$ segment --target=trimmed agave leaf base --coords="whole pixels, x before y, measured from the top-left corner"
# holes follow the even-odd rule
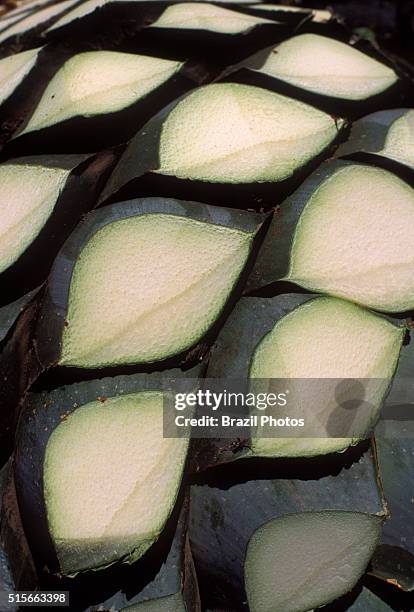
[[[70,609],[151,612],[300,612],[325,606],[326,612],[382,612],[409,608],[413,582],[411,446],[405,411],[412,406],[412,323],[397,312],[412,308],[413,145],[411,68],[364,42],[350,39],[350,31],[328,11],[239,0],[212,2],[167,2],[127,0],[32,0],[0,21],[0,205],[4,207],[0,226],[0,464],[11,457],[0,475],[0,610],[3,589],[70,591]],[[331,426],[346,412],[361,429],[303,439],[269,438],[258,427],[241,438],[194,440],[171,436],[164,423],[166,380],[193,393],[206,377],[243,380],[246,388],[254,391],[264,378],[347,378],[332,402],[322,393],[305,399],[296,388],[291,408],[306,404]],[[349,392],[358,378],[381,381],[366,388],[356,411],[349,410]],[[353,174],[344,194],[333,173]],[[390,435],[376,429],[376,442],[367,439],[377,418]],[[328,181],[327,197],[310,197]],[[336,214],[319,217],[332,200]]]

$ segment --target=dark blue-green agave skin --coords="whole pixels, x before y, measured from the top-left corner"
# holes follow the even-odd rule
[[[16,42],[21,50],[44,45],[34,68],[2,107],[1,162],[21,154],[36,155],[49,152],[59,158],[64,150],[71,153],[122,143],[112,154],[112,162],[122,154],[125,142],[148,120],[155,126],[144,150],[138,151],[128,170],[127,182],[121,179],[114,192],[98,190],[90,202],[91,207],[120,202],[120,189],[127,187],[125,197],[171,197],[223,206],[221,215],[236,218],[242,208],[273,211],[333,149],[326,151],[290,183],[277,188],[255,184],[228,189],[147,177],[156,160],[157,150],[153,145],[167,103],[193,88],[217,78],[248,83],[304,100],[328,112],[354,120],[383,106],[413,106],[413,95],[400,83],[398,98],[378,97],[373,105],[344,105],[342,100],[327,101],[258,77],[257,81],[234,65],[249,55],[296,32],[315,32],[344,39],[349,35],[339,23],[313,24],[310,13],[260,11],[249,1],[227,5],[231,9],[275,19],[275,26],[254,29],[246,36],[230,37],[197,31],[186,36],[172,32],[152,32],[149,26],[162,12],[168,3],[152,2],[112,2],[62,28],[51,29],[59,14],[25,30],[25,18],[42,10],[36,4],[16,16],[23,33],[18,39],[0,17],[0,58],[14,51]],[[192,478],[198,483],[192,488],[191,537],[204,594],[211,587],[212,577],[217,580],[218,602],[208,602],[209,608],[226,603],[230,610],[236,601],[240,610],[245,609],[242,576],[243,553],[250,534],[264,521],[287,512],[333,508],[374,513],[384,513],[384,494],[392,515],[385,524],[383,541],[373,560],[373,574],[409,591],[413,589],[413,549],[411,545],[410,503],[412,438],[402,436],[401,429],[408,429],[409,421],[395,424],[387,436],[378,431],[376,464],[372,458],[372,449],[367,442],[339,456],[302,460],[244,460],[201,473],[202,469],[217,464],[218,447],[203,450],[202,462],[194,449]],[[69,56],[88,46],[155,55],[162,52],[162,57],[190,60],[171,89],[152,98],[140,115],[134,115],[124,138],[114,127],[116,117],[108,115],[87,134],[86,123],[79,122],[46,137],[10,144],[10,137],[24,124],[52,76]],[[3,295],[0,310],[0,463],[10,455],[13,447],[13,432],[19,412],[18,405],[26,391],[44,369],[38,358],[46,355],[47,367],[51,366],[58,346],[56,331],[64,322],[64,316],[58,325],[46,307],[43,334],[36,345],[34,332],[40,306],[47,304],[43,285],[35,295],[38,286],[47,280],[47,272],[36,278],[35,265],[30,272]],[[177,531],[172,526],[166,535],[167,543],[142,565],[127,572],[118,568],[99,576],[88,576],[64,586],[72,590],[73,600],[83,610],[92,610],[99,603],[120,609],[130,603],[170,595],[182,587],[180,574],[186,527],[186,501]],[[228,365],[236,373],[246,373],[249,341],[259,332],[252,324],[249,338],[232,335],[233,352],[218,358],[217,346],[208,354],[213,338],[209,339],[201,352],[190,356],[190,364],[202,357],[204,366],[210,358],[210,372],[220,376]],[[266,258],[266,241],[246,289],[265,301],[283,292],[281,313],[296,304],[313,298],[306,293],[292,297],[285,292],[298,289],[274,284],[275,276],[267,277],[260,265]],[[407,380],[402,396],[389,394],[388,409],[412,405],[414,389],[409,381],[414,367],[412,341],[402,349],[400,375]],[[390,609],[364,588],[341,603],[350,611],[367,612]],[[289,249],[290,231],[295,225],[295,207],[283,202],[285,226],[279,245],[278,276],[283,276]],[[359,160],[381,165],[412,181],[412,175],[376,155],[384,139],[384,129],[375,128],[369,132],[371,158]],[[4,561],[4,551],[22,564],[22,551],[11,550],[4,541],[5,512],[3,508],[0,554],[0,584],[11,585],[11,577]],[[37,391],[72,381],[54,374],[37,380]],[[351,135],[348,148],[339,149],[336,155],[351,155],[354,161],[365,151]],[[69,209],[85,203],[88,190],[85,184],[65,201]],[[40,572],[36,585],[62,587],[59,579],[52,583]],[[188,600],[188,612],[200,610],[193,584],[193,594]],[[33,427],[33,431],[51,424],[44,414]],[[95,179],[106,173],[98,161]],[[234,449],[227,449],[225,461],[234,458]],[[62,16],[72,8],[61,2]],[[23,457],[17,449],[14,460],[18,463]],[[125,35],[125,21],[134,32]],[[35,537],[37,525],[28,530]],[[58,227],[58,243],[64,232]],[[382,479],[382,490],[378,483],[378,474]],[[62,297],[65,288],[56,291]]]

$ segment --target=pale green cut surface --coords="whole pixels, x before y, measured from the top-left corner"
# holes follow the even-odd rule
[[[270,52],[266,61],[259,71],[272,77],[280,79],[292,85],[320,94],[351,100],[363,100],[380,93],[392,86],[397,80],[397,75],[392,69],[345,43],[315,34],[302,34],[283,42],[276,47],[276,52]]]
[[[41,49],[41,47],[13,55],[0,60],[0,104],[4,102],[22,82],[34,66],[37,60],[38,55]]]
[[[134,394],[109,398],[103,404],[99,401],[89,403],[72,412],[52,433],[46,447],[44,470],[44,491],[49,528],[63,573],[70,575],[86,569],[106,566],[126,556],[132,561],[138,559],[158,537],[174,506],[181,480],[189,441],[183,438],[163,438],[163,396],[161,392],[140,392]]]
[[[181,593],[178,593],[173,595],[161,598],[134,604],[123,609],[122,612],[188,612]]]
[[[60,364],[83,367],[102,367],[106,365],[156,361],[179,353],[197,342],[218,317],[247,260],[254,234],[167,214],[148,214],[110,223],[96,233],[84,247],[75,265],[70,290],[67,318],[68,326],[64,328]]]
[[[349,592],[355,585],[365,570],[379,540],[381,532],[381,519],[377,516],[360,513],[340,511],[322,511],[286,515],[270,521],[256,531],[249,542],[245,564],[245,582],[250,612],[305,612],[323,606]]]
[[[8,11],[4,16],[0,18],[0,22],[2,22],[8,18],[8,17],[13,16],[20,15],[32,10],[36,10],[41,7],[50,3],[50,0],[31,0],[30,2],[26,2],[22,5],[18,6],[12,10]]]
[[[172,77],[182,64],[178,62],[151,57],[125,53],[106,51],[93,51],[79,54],[68,60],[53,78],[47,87],[34,113],[21,134],[44,128],[76,116],[91,116],[118,111],[129,106],[152,91]]]
[[[290,267],[287,278],[307,288],[345,298],[381,311],[404,311],[414,307],[414,243],[411,232],[414,222],[414,190],[394,175],[382,169],[360,165],[354,165],[338,170],[312,194],[297,224],[291,251]]]
[[[253,453],[262,456],[311,456],[344,450],[359,439],[329,437],[328,427],[334,411],[345,401],[357,398],[363,400],[359,423],[365,424],[365,419],[379,411],[396,367],[405,331],[395,326],[382,317],[371,313],[349,302],[321,296],[296,308],[280,320],[258,345],[252,359],[250,373],[251,378],[272,379],[298,379],[291,385],[285,414],[278,416],[304,416],[306,420],[306,433],[315,431],[315,437],[302,437],[292,438],[266,437],[266,428],[258,427],[252,442]],[[343,379],[352,379],[361,383],[361,379],[367,379],[360,391],[360,386],[344,387]],[[306,379],[332,379],[319,386],[313,382],[306,384]],[[326,431],[326,437],[316,437],[322,430]]]
[[[267,4],[252,4],[248,7],[260,11],[266,11],[289,12],[294,12],[307,14],[312,12],[312,18],[314,22],[325,22],[329,21],[332,17],[332,13],[327,10],[321,10],[304,7],[299,7],[291,5]]]
[[[190,94],[171,111],[163,125],[159,149],[160,166],[157,171],[163,174],[172,175],[182,178],[213,182],[245,183],[252,182],[279,181],[289,177],[296,170],[318,154],[335,139],[338,129],[332,117],[306,104],[257,87],[230,83],[207,85]]]
[[[206,3],[196,3],[191,2],[187,3],[174,4],[166,8],[158,20],[152,24],[153,27],[162,28],[195,29],[205,30],[227,34],[236,34],[244,32],[259,24],[266,23],[276,23],[273,21],[241,13],[214,5]]]
[[[51,26],[47,31],[51,31],[61,27],[67,25],[75,20],[86,16],[92,13],[97,9],[101,8],[107,4],[111,4],[117,2],[121,2],[124,0],[89,0],[76,7]],[[219,0],[219,2],[223,2],[227,4],[247,4],[251,0],[242,0],[241,2],[238,0]],[[132,0],[138,3],[144,0],[142,0]],[[153,2],[157,0],[149,0]]]
[[[95,10],[100,8],[107,4],[112,3],[111,0],[89,0],[74,8],[54,24],[46,31],[51,31],[61,27],[67,25],[75,20],[86,16],[94,12]],[[219,3],[224,2],[227,4],[246,4],[250,2],[250,0],[219,0]],[[112,0],[114,2],[122,2],[122,0]],[[140,0],[135,0],[139,5]]]
[[[384,148],[380,153],[385,156],[393,159],[401,163],[414,167],[414,110],[408,110],[406,113],[392,123],[387,135]]]
[[[22,19],[27,11],[27,9],[26,9],[20,13],[18,10],[15,14],[14,11],[9,11],[4,15],[0,18],[0,32],[2,32],[11,25]]]
[[[10,163],[0,165],[0,273],[12,265],[33,241],[38,235],[50,216],[67,180],[70,170],[29,165],[14,165]]]
[[[86,16],[92,13],[97,9],[103,6],[108,3],[108,0],[88,0],[67,13],[60,19],[53,24],[46,32],[49,32],[69,24],[70,23],[75,20]]]
[[[24,19],[26,12],[27,12],[27,16],[30,12],[31,11],[22,12],[24,13],[14,15],[10,10],[7,14],[0,19],[0,36],[4,35],[3,34],[8,28],[22,19]]]
[[[31,14],[4,31],[0,33],[0,43],[12,36],[20,35],[43,24],[49,20],[63,12],[80,0],[66,0],[57,4],[53,4]]]

